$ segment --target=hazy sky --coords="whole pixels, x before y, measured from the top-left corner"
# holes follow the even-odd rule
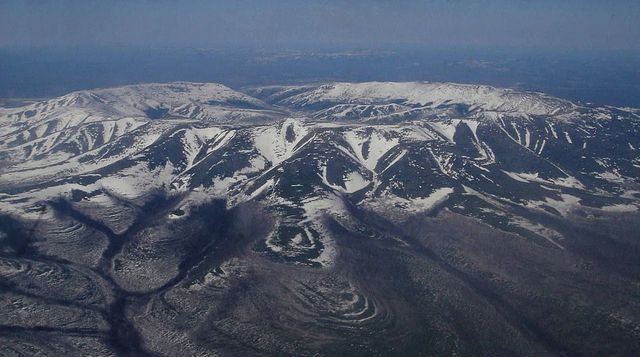
[[[552,49],[557,48],[604,50],[619,49],[640,50],[640,1],[590,0],[570,1],[475,0],[471,1],[369,0],[274,0],[266,1],[244,0],[193,1],[163,0],[130,1],[118,0],[0,0],[0,47],[137,46],[147,47],[170,46],[206,47],[229,45],[253,47],[335,45],[361,47],[384,47],[390,45],[417,45],[425,47],[471,47]]]

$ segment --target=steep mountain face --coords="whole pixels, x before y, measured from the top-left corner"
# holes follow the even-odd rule
[[[246,88],[244,94],[216,84],[179,83],[142,85],[78,92],[29,106],[0,110],[0,263],[2,345],[10,352],[42,351],[53,354],[299,354],[476,354],[483,355],[632,354],[640,351],[640,263],[639,209],[640,205],[640,112],[633,109],[587,106],[544,95],[483,86],[423,82],[417,83],[354,83]]]

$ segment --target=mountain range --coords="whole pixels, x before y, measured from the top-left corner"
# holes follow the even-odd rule
[[[231,89],[220,84],[176,82],[80,91],[19,107],[0,109],[0,343],[0,354],[139,355],[557,355],[632,355],[640,352],[640,110],[578,103],[538,93],[476,85],[423,82],[317,83]]]

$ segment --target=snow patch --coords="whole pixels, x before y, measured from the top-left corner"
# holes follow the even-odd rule
[[[397,138],[386,135],[382,132],[374,129],[369,136],[365,131],[353,130],[349,130],[344,133],[344,137],[360,163],[370,171],[374,171],[378,163],[383,156],[400,143]]]
[[[454,136],[456,131],[457,125],[460,121],[452,121],[451,123],[439,122],[429,122],[428,124],[431,128],[437,132],[445,138],[451,143],[455,143]]]
[[[627,212],[635,212],[639,210],[637,206],[629,204],[614,204],[616,205],[605,206],[601,208],[603,211],[610,212],[624,213]]]

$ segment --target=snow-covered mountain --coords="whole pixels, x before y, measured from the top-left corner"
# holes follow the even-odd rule
[[[578,108],[573,103],[539,93],[528,93],[482,85],[471,85],[447,83],[412,82],[369,82],[367,83],[336,83],[312,86],[278,86],[254,88],[249,92],[257,97],[285,106],[297,108],[327,108],[357,106],[389,106],[395,104],[396,112],[413,108],[441,109],[454,105],[467,112],[480,111],[487,111],[526,115],[555,115],[568,113]]]
[[[415,351],[423,336],[449,336],[433,344],[434,353],[481,351],[488,354],[524,351],[547,353],[598,352],[597,333],[618,333],[626,347],[640,323],[637,301],[622,309],[618,301],[592,295],[597,280],[614,294],[639,294],[638,285],[629,287],[623,283],[639,272],[637,222],[640,203],[640,117],[637,110],[583,105],[545,95],[484,86],[443,83],[343,83],[245,88],[244,94],[221,85],[179,82],[84,91],[19,108],[0,110],[0,239],[4,240],[2,277],[18,287],[20,279],[39,281],[37,263],[68,275],[79,274],[77,287],[100,291],[99,301],[75,306],[70,316],[85,316],[76,329],[99,326],[107,337],[91,342],[100,348],[122,350],[118,328],[137,333],[141,349],[152,351],[172,347],[176,354],[217,352],[228,353],[255,349],[267,353],[293,353],[307,332],[319,345],[348,353],[355,330],[368,333],[362,352],[390,352],[377,339],[404,339],[405,352]],[[581,301],[579,306],[556,307],[557,316],[572,322],[552,325],[542,304],[531,312],[523,307],[570,297]],[[477,325],[490,320],[480,334],[513,336],[510,346],[484,345],[459,324]],[[596,312],[625,322],[594,323],[586,343],[575,327]],[[262,302],[285,315],[273,331],[263,327],[269,313],[257,307]],[[283,326],[290,324],[312,329],[294,338]],[[222,332],[211,343],[201,329],[206,325]],[[26,312],[6,301],[2,307],[16,316]],[[52,305],[56,319],[71,307]],[[439,297],[453,301],[443,312]],[[248,306],[232,305],[228,299],[242,299]],[[244,316],[260,316],[245,326]],[[417,315],[406,310],[405,303],[417,308]],[[237,284],[252,285],[238,294]],[[467,288],[468,296],[461,300],[458,294]],[[187,319],[179,322],[175,310]],[[548,290],[533,292],[541,284]]]

